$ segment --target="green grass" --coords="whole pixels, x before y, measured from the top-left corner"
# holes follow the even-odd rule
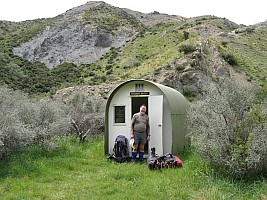
[[[52,152],[48,152],[37,148],[18,155],[14,155],[7,161],[0,162],[0,199],[89,199],[217,199],[267,199],[267,183],[263,180],[256,180],[248,182],[242,181],[236,182],[229,178],[216,176],[211,170],[194,155],[191,153],[186,153],[178,156],[183,160],[183,168],[173,169],[167,169],[160,171],[150,171],[146,164],[116,163],[108,160],[104,154],[104,143],[102,137],[89,140],[84,144],[80,144],[74,139],[69,139],[61,141],[60,148]]]

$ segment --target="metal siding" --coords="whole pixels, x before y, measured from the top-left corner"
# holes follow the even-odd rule
[[[171,113],[174,114],[186,114],[186,110],[189,105],[189,104],[185,97],[178,91],[172,88],[159,84],[155,83],[155,85],[161,89],[166,96],[166,99],[167,97],[171,109]]]
[[[172,146],[172,153],[175,154],[176,154],[181,151],[185,149],[183,148],[186,147],[188,143],[187,140],[187,139],[185,136],[185,116],[183,115],[172,115],[172,120],[176,122],[174,123],[173,124],[173,130],[172,139],[173,137]]]
[[[188,101],[186,99],[181,93],[174,89],[163,85],[157,84],[156,84],[163,92],[167,99],[168,100],[171,112],[171,117],[172,123],[171,121],[172,127],[172,154],[177,154],[178,152],[183,150],[185,146],[187,146],[188,142],[188,138],[185,137],[186,132],[185,131],[185,125],[186,111],[189,105]]]

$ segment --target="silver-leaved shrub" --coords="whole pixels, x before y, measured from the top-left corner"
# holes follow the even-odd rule
[[[236,178],[263,173],[267,173],[267,140],[266,103],[258,99],[256,95],[256,89],[251,87],[246,87],[237,84],[233,81],[225,78],[217,83],[212,83],[206,86],[206,89],[201,99],[191,104],[188,113],[187,126],[188,130],[188,134],[191,138],[192,146],[199,154],[204,161]]]
[[[0,89],[0,139],[2,156],[11,150],[21,150],[34,144],[40,144],[48,148],[53,148],[56,144],[55,142],[58,137],[66,134],[70,127],[70,118],[64,110],[63,108],[65,105],[55,102],[49,99],[43,100],[38,100],[31,98],[24,94],[18,91],[14,91],[2,86]]]
[[[98,99],[92,98],[92,97],[81,92],[74,92],[73,94],[68,97],[65,101],[65,103],[67,106],[67,112],[70,117],[70,122],[72,126],[71,131],[72,129],[72,133],[75,133],[78,137],[80,141],[84,141],[88,136],[91,136],[96,134],[103,133],[104,129],[104,115],[105,101],[102,99]]]

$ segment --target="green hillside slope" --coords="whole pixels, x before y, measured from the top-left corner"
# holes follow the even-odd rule
[[[27,41],[36,36],[57,18],[32,20],[18,23],[2,21],[0,23],[0,83],[8,85],[13,88],[23,90],[29,93],[47,93],[67,86],[79,84],[100,84],[104,82],[119,82],[127,79],[147,77],[152,74],[159,74],[161,69],[170,70],[181,66],[174,66],[170,67],[174,62],[180,59],[185,59],[183,55],[196,51],[200,51],[200,44],[203,39],[215,45],[221,56],[224,60],[236,70],[245,73],[249,81],[254,81],[259,85],[264,85],[266,82],[267,66],[267,44],[266,40],[267,36],[267,27],[266,22],[247,27],[238,25],[226,19],[213,16],[202,16],[194,18],[186,19],[177,22],[161,23],[147,27],[139,20],[125,10],[107,5],[102,3],[101,5],[86,12],[82,15],[84,23],[91,26],[96,26],[100,29],[110,32],[118,31],[122,26],[137,30],[136,36],[120,47],[112,47],[108,53],[95,62],[90,64],[82,64],[78,66],[71,63],[64,63],[50,70],[43,64],[38,62],[30,62],[13,55],[12,48],[17,46]],[[206,63],[213,58],[206,54],[204,57]],[[188,64],[194,60],[187,60]],[[192,59],[188,56],[186,59]]]

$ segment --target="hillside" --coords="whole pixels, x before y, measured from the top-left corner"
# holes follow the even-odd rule
[[[267,65],[266,43],[267,33],[267,22],[250,26],[238,25],[226,19],[213,16],[201,16],[189,19],[179,16],[168,15],[155,12],[147,14],[120,8],[101,2],[93,2],[93,1],[69,10],[61,15],[48,19],[40,19],[16,23],[14,22],[0,21],[0,81],[13,88],[23,90],[29,93],[52,93],[61,88],[78,85],[98,85],[104,83],[115,83],[134,78],[145,78],[174,87],[189,97],[194,97],[199,93],[208,81],[213,81],[219,76],[226,75],[237,79],[241,84],[252,82],[262,86],[266,83]]]
[[[84,63],[89,64],[94,62],[109,51],[111,47],[120,47],[128,40],[134,36],[138,31],[142,31],[144,28],[141,23],[134,19],[132,19],[130,15],[124,11],[110,6],[100,2],[91,2],[79,7],[74,8],[57,17],[49,27],[48,25],[43,32],[28,42],[18,47],[13,49],[13,53],[30,61],[37,60],[45,64],[48,68],[52,68],[65,62],[74,63],[75,65],[84,64]]]

